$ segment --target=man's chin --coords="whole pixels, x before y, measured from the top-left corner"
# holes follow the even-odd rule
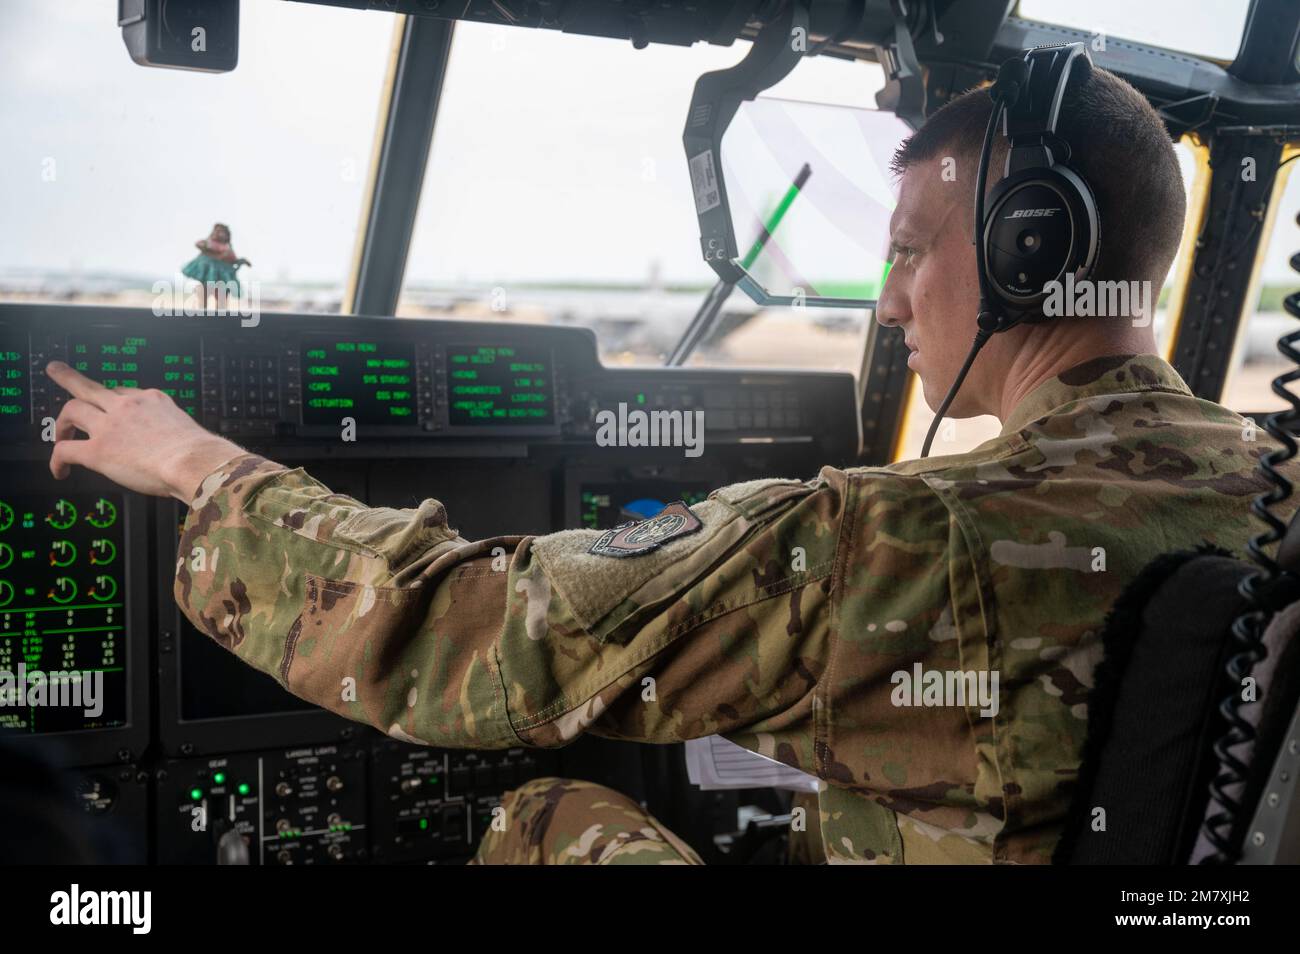
[[[923,393],[926,404],[932,413],[936,413],[947,396],[948,385],[942,387],[932,385],[923,378],[922,383]],[[963,393],[969,381],[962,388],[954,399],[954,404],[949,409],[945,416],[951,418],[961,418],[974,416],[966,406],[967,402],[963,398],[968,396]]]

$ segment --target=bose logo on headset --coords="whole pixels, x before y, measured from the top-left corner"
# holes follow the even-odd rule
[[[1049,208],[1045,209],[1029,209],[1017,210],[1004,217],[1006,219],[1023,218],[1040,217],[1049,217],[1061,210],[1057,208]]]

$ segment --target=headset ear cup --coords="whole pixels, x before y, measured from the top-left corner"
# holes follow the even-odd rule
[[[1080,278],[1090,273],[1095,262],[1098,243],[1096,204],[1085,182],[1064,165],[1025,169],[1000,181],[988,197],[982,234],[986,281],[989,292],[1005,310],[1024,314],[1036,311],[1050,292],[1051,283],[1062,281],[1069,272]]]

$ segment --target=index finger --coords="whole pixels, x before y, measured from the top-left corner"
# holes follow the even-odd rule
[[[46,367],[47,375],[57,384],[62,387],[75,397],[89,403],[102,410],[106,409],[106,402],[112,395],[112,391],[80,373],[61,361],[50,361]]]

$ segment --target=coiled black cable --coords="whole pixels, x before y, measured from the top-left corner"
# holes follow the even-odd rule
[[[1291,407],[1266,416],[1263,429],[1283,446],[1261,457],[1258,470],[1273,486],[1252,501],[1251,512],[1265,524],[1267,529],[1251,538],[1247,547],[1250,558],[1262,570],[1243,579],[1237,589],[1251,608],[1235,619],[1231,632],[1235,651],[1225,666],[1232,688],[1217,708],[1228,727],[1212,748],[1219,764],[1210,785],[1210,809],[1201,832],[1215,850],[1200,861],[1204,864],[1233,864],[1241,855],[1239,816],[1244,806],[1230,791],[1235,786],[1243,790],[1250,769],[1231,750],[1240,744],[1253,742],[1256,736],[1254,728],[1241,714],[1241,686],[1256,664],[1267,655],[1263,639],[1269,620],[1278,607],[1279,584],[1284,571],[1264,549],[1282,540],[1288,527],[1270,509],[1289,499],[1295,487],[1276,467],[1297,455],[1297,444],[1290,431],[1300,424],[1300,398],[1286,386],[1300,379],[1300,329],[1280,337],[1277,350],[1292,361],[1296,367],[1272,379],[1271,390]],[[1300,290],[1283,298],[1284,311],[1300,319]],[[1291,268],[1300,273],[1300,252],[1290,257]]]

